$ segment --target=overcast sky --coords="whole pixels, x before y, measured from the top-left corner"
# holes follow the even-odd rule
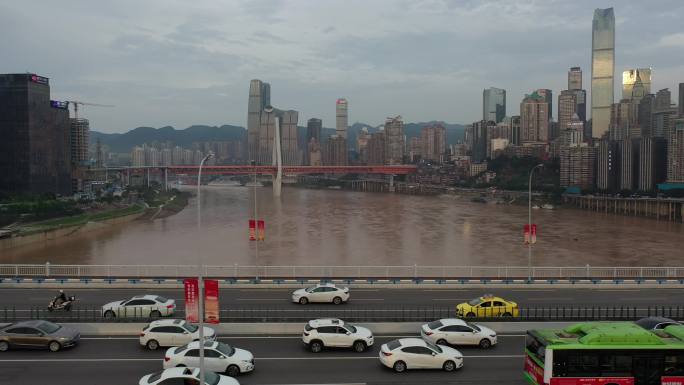
[[[675,99],[677,83],[684,82],[684,1],[680,0],[483,1],[409,0],[308,0],[290,1],[270,0],[196,1],[176,0],[58,1],[8,0],[0,3],[0,73],[33,72],[51,78],[52,99],[74,99],[117,106],[113,108],[86,107],[82,114],[91,120],[91,128],[105,132],[121,132],[139,126],[184,128],[192,124],[246,124],[249,79],[257,78],[271,83],[273,106],[300,111],[300,126],[310,117],[321,117],[326,127],[334,127],[335,98],[348,98],[350,121],[380,124],[386,116],[403,115],[406,122],[437,120],[463,124],[481,119],[482,88],[493,86],[507,89],[508,116],[518,114],[521,97],[537,88],[553,89],[555,115],[558,91],[566,88],[566,74],[569,66],[582,66],[585,88],[590,91],[591,25],[594,7],[616,7],[616,99],[620,98],[619,85],[622,69],[653,66],[653,90],[670,87]]]

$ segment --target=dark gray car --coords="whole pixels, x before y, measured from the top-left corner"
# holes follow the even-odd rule
[[[74,329],[43,320],[30,320],[11,324],[0,329],[0,352],[4,352],[12,348],[25,348],[36,349],[47,348],[51,351],[56,352],[63,348],[73,346],[77,344],[80,338],[80,333]]]

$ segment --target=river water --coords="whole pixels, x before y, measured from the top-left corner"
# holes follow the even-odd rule
[[[257,188],[258,215],[266,220],[266,240],[259,243],[258,265],[474,265],[487,266],[527,264],[527,250],[522,241],[522,228],[527,219],[527,207],[476,203],[465,197],[447,196],[416,196],[331,190],[284,188],[281,199],[273,199],[271,187]],[[226,265],[251,265],[255,263],[254,243],[248,240],[248,219],[254,209],[253,188],[234,186],[202,186],[201,231],[197,231],[197,201],[193,198],[187,208],[174,216],[154,221],[138,221],[97,232],[1,252],[0,263],[117,264],[195,264],[200,254],[205,264]],[[680,266],[684,264],[684,224],[569,209],[533,210],[533,222],[538,223],[538,241],[533,250],[534,266]]]

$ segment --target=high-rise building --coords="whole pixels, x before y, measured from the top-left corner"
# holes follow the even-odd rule
[[[545,97],[540,95],[536,91],[529,95],[526,95],[522,102],[520,107],[521,119],[521,138],[522,142],[547,142],[549,138],[549,118],[548,109],[550,105]]]
[[[142,167],[146,166],[145,152],[145,148],[138,146],[136,146],[132,149],[131,154],[131,163],[132,167]]]
[[[422,137],[411,137],[408,141],[408,147],[407,151],[409,163],[414,163],[422,158],[421,154],[423,150]]]
[[[548,89],[537,89],[535,92],[544,99],[547,104],[548,118],[549,121],[552,121],[553,116],[552,112],[553,98],[553,94],[552,90]]]
[[[290,110],[284,111],[268,106],[260,115],[261,120],[258,132],[259,136],[258,156],[257,160],[258,164],[269,165],[273,164],[275,132],[276,126],[276,117],[280,122],[280,140],[283,165],[301,165],[301,158],[298,146],[297,128],[298,120],[298,111]]]
[[[422,159],[429,160],[441,163],[445,161],[446,147],[446,130],[444,126],[440,124],[435,124],[437,125],[426,126],[421,129],[421,134],[420,143],[421,149],[419,152]]]
[[[337,136],[342,138],[347,139],[348,121],[348,104],[347,100],[343,98],[339,98],[336,102],[336,132]]]
[[[281,122],[281,148],[283,165],[294,166],[301,165],[302,163],[301,154],[298,147],[298,112],[293,110],[288,110],[286,111],[282,111],[280,116]]]
[[[471,158],[473,162],[478,163],[485,161],[488,155],[487,151],[489,138],[488,137],[488,126],[495,126],[495,122],[482,120],[482,121],[472,123],[472,139]]]
[[[679,83],[679,89],[678,108],[678,112],[679,116],[684,116],[684,83]]]
[[[618,150],[620,158],[620,170],[619,185],[621,190],[628,190],[633,191],[637,189],[638,185],[640,159],[639,161],[640,139],[636,138],[626,138],[618,141]]]
[[[171,166],[172,164],[172,150],[168,148],[163,148],[161,151],[161,166]]]
[[[623,71],[622,92],[622,99],[632,100],[638,103],[644,96],[651,93],[651,68],[641,68],[637,69],[631,69]]]
[[[595,174],[595,167],[597,152],[596,146],[589,146],[586,142],[581,144],[569,146],[562,146],[560,150],[560,187],[578,187],[582,189],[590,189],[594,187]]]
[[[655,96],[655,110],[663,110],[667,109],[671,107],[671,94],[670,89],[666,88],[658,91]]]
[[[638,125],[641,131],[641,137],[654,137],[653,122],[653,114],[655,107],[655,94],[647,94],[639,101],[638,112]]]
[[[385,141],[386,150],[385,151],[385,159],[386,163],[391,165],[396,164],[402,164],[404,155],[405,139],[403,129],[403,120],[401,116],[387,118],[384,125]]]
[[[568,90],[582,90],[582,71],[580,67],[571,67],[568,73]]]
[[[618,103],[614,103],[611,108],[611,116],[609,136],[611,140],[621,140],[632,137],[639,137],[641,134],[637,119],[638,109],[639,105],[631,100],[623,99]]]
[[[592,67],[591,102],[592,136],[599,139],[609,130],[611,111],[611,107],[614,102],[614,76],[615,58],[614,54],[615,42],[615,20],[613,8],[595,9],[592,26]]]
[[[514,116],[510,117],[510,125],[511,133],[509,138],[509,144],[516,145],[521,145],[521,118],[518,114],[518,116]]]
[[[259,160],[260,156],[259,152],[260,144],[260,135],[259,131],[261,126],[261,115],[265,107],[270,105],[270,87],[269,83],[265,83],[257,79],[252,79],[250,83],[248,106],[248,114],[247,123],[249,156],[251,160]]]
[[[325,149],[323,152],[323,164],[327,166],[343,166],[347,164],[347,155],[348,151],[346,138],[341,137],[335,134],[328,139],[325,144]]]
[[[69,134],[70,128],[69,112],[65,103],[51,102],[49,79],[33,74],[0,74],[0,191],[13,193],[32,194],[50,193],[67,195],[71,193],[71,168]]]
[[[561,146],[578,146],[584,142],[584,122],[582,122],[577,114],[574,114],[566,129],[562,130],[561,141]]]
[[[386,148],[385,143],[385,132],[379,132],[377,133],[372,133],[368,143],[368,159],[367,163],[370,165],[381,165],[385,164],[385,152]]]
[[[493,121],[497,123],[501,122],[506,115],[506,90],[492,87],[491,87],[483,91],[483,120],[489,121]]]
[[[307,158],[309,166],[321,166],[323,163],[321,146],[319,141],[314,138],[312,138],[307,145]]]
[[[145,164],[146,166],[157,167],[161,165],[161,153],[157,148],[153,147],[147,147],[145,150]]]
[[[307,121],[307,125],[306,138],[307,144],[314,137],[319,143],[321,142],[322,124],[322,120],[317,118],[312,118]]]
[[[370,138],[370,135],[367,127],[363,127],[361,131],[359,131],[357,135],[355,149],[358,157],[358,161],[363,164],[367,163],[368,157],[367,150],[368,146],[368,142]]]
[[[597,188],[602,191],[612,192],[618,190],[618,184],[620,173],[619,165],[620,165],[618,146],[616,141],[612,141],[606,138],[599,141],[597,151]]]
[[[672,183],[684,183],[684,118],[679,118],[673,120],[673,128],[670,133],[668,147],[667,176],[667,182]]]
[[[89,150],[89,121],[86,119],[72,119],[70,121],[70,153],[71,161],[74,166],[84,165],[89,159],[88,148]]]
[[[641,138],[639,153],[639,172],[638,191],[653,191],[656,185],[665,181],[667,173],[667,143],[665,139],[661,138],[646,137]]]

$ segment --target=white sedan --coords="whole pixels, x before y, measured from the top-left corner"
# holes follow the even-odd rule
[[[497,344],[497,337],[496,332],[484,326],[467,322],[461,319],[442,319],[422,325],[421,330],[421,337],[430,343],[434,343],[440,345],[476,345],[485,349]]]
[[[397,372],[403,372],[408,369],[442,369],[449,372],[461,369],[463,366],[463,355],[457,350],[447,346],[440,346],[429,343],[419,338],[404,338],[402,339],[394,340],[382,345],[379,354],[380,362],[385,366],[393,369]]]
[[[251,352],[241,349],[233,347],[221,342],[211,342],[207,341],[204,346],[205,366],[209,371],[224,373],[233,377],[246,372],[254,371],[254,358]],[[199,367],[199,342],[195,341],[184,346],[168,349],[165,355],[163,366],[165,368],[171,368],[180,366],[193,367]]]
[[[141,378],[138,385],[157,385],[186,384],[199,385],[200,370],[197,368],[173,368],[146,375]],[[205,385],[239,385],[238,381],[230,377],[216,374],[210,371],[205,371],[204,374]]]
[[[152,321],[149,325],[144,328],[139,337],[140,345],[145,346],[151,350],[155,350],[161,346],[163,347],[180,346],[187,344],[195,340],[199,340],[199,327],[180,319],[166,319]],[[216,335],[214,329],[204,326],[204,339],[210,341],[215,341]]]
[[[336,286],[333,284],[318,284],[318,285],[294,291],[292,295],[292,302],[301,304],[314,303],[332,303],[338,305],[348,301],[350,296],[348,287],[341,288]]]
[[[155,295],[140,295],[127,300],[111,302],[102,306],[101,310],[103,318],[111,319],[117,317],[150,318],[154,318],[173,315],[176,306],[174,299],[168,299],[164,297]]]

